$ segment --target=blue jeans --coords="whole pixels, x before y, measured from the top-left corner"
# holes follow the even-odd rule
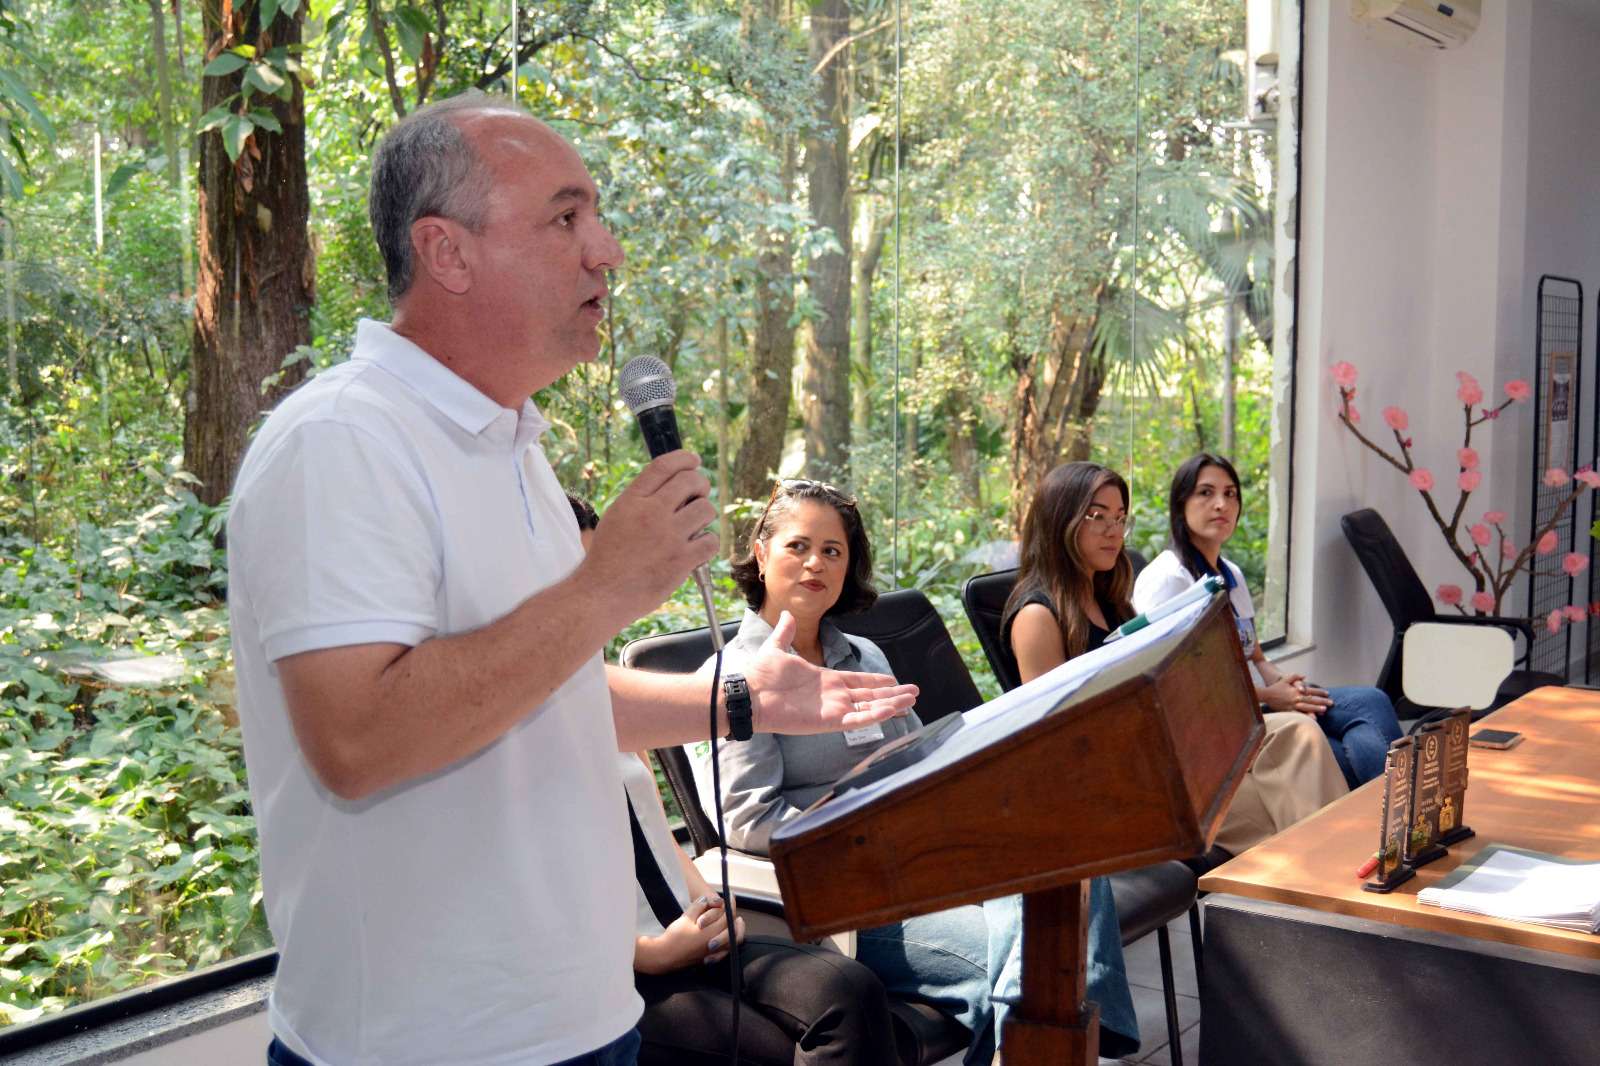
[[[990,1063],[1006,1011],[1020,999],[1022,909],[1020,896],[1010,896],[922,916],[858,932],[857,959],[874,971],[892,996],[925,1002],[953,1016],[974,1034],[965,1060],[967,1064]],[[1103,1054],[1126,1055],[1138,1048],[1138,1025],[1126,978],[1115,905],[1108,880],[1097,878],[1091,880],[1087,973],[1088,997],[1099,1004]]]
[[[1388,696],[1379,689],[1362,686],[1344,686],[1327,689],[1334,705],[1316,719],[1329,741],[1335,758],[1347,782],[1352,789],[1382,774],[1389,745],[1401,736],[1401,729],[1393,706]]]
[[[641,1040],[638,1029],[632,1029],[615,1041],[596,1051],[567,1060],[556,1066],[636,1066]],[[278,1039],[274,1038],[267,1051],[267,1066],[310,1066],[309,1062],[282,1044]]]

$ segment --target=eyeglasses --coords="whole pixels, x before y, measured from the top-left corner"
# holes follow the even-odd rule
[[[1130,513],[1114,518],[1102,511],[1090,511],[1082,518],[1082,525],[1088,528],[1090,532],[1099,535],[1113,534],[1124,538],[1132,531],[1134,516]]]

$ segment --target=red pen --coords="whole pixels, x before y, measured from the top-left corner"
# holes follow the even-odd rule
[[[1364,879],[1368,877],[1376,870],[1379,856],[1375,853],[1358,868],[1355,875],[1357,879]]]

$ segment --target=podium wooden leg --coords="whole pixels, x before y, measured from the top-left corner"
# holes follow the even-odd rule
[[[1008,1015],[1001,1038],[1002,1058],[1007,1066],[1093,1066],[1098,1061],[1099,1025],[1097,1005],[1086,1001],[1086,963],[1089,899],[1089,882],[1083,881],[1023,896],[1022,966],[1021,1003]]]

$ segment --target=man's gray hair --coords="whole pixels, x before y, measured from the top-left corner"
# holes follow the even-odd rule
[[[410,229],[416,220],[430,215],[452,219],[478,233],[484,224],[492,178],[458,122],[464,111],[502,111],[526,115],[524,110],[509,102],[475,90],[421,107],[391,128],[380,140],[373,159],[369,196],[369,219],[386,268],[388,298],[393,305],[410,289],[415,271]]]

